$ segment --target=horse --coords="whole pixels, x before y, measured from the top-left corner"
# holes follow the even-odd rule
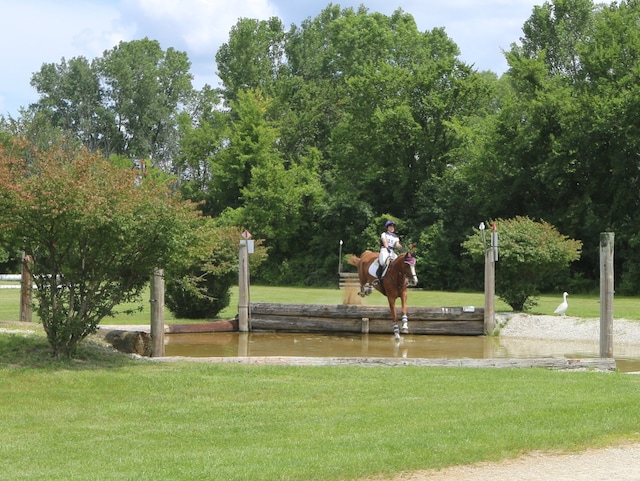
[[[402,332],[408,333],[407,298],[407,287],[416,285],[418,280],[415,270],[416,258],[409,252],[401,254],[391,261],[386,273],[381,282],[376,284],[371,283],[376,279],[375,271],[378,265],[378,253],[367,250],[359,257],[352,255],[347,262],[357,267],[360,281],[360,290],[359,295],[363,297],[372,293],[374,288],[387,297],[394,324],[394,335],[396,339],[400,339],[400,330],[398,326],[398,316],[395,308],[396,298],[401,298],[402,324]]]

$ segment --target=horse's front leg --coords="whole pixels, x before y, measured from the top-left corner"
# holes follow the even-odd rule
[[[401,299],[402,323],[402,327],[401,329],[403,333],[408,333],[409,329],[408,327],[407,304],[407,293],[406,289],[404,289],[401,294]]]
[[[392,315],[393,326],[394,336],[396,340],[400,340],[400,332],[398,324],[398,319],[395,307],[395,297],[394,299],[388,298],[389,307]]]

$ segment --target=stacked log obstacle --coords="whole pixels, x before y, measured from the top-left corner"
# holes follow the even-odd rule
[[[339,275],[339,289],[343,290],[346,288],[354,288],[359,290],[360,284],[358,273],[349,273],[341,272]]]
[[[391,312],[387,306],[337,305],[261,303],[250,303],[251,316],[250,327],[251,331],[316,332],[383,333],[391,333],[393,329]],[[408,307],[409,329],[410,334],[476,336],[484,334],[484,309],[471,307]],[[397,314],[401,315],[399,306]]]

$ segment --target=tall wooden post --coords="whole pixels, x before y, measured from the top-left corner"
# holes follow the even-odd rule
[[[25,255],[22,255],[21,278],[21,285],[20,308],[20,322],[32,322],[32,298],[33,278],[31,274],[30,267],[32,260],[31,256]]]
[[[153,275],[151,283],[150,301],[151,307],[151,324],[152,352],[152,357],[164,357],[165,353],[165,345],[164,299],[164,269],[155,269]]]
[[[484,330],[485,334],[490,335],[494,334],[495,326],[495,268],[494,249],[491,245],[485,248],[485,260],[484,283],[485,287],[484,320]]]
[[[614,269],[613,265],[614,253],[614,232],[605,232],[600,234],[600,358],[613,358],[613,306],[614,284]]]
[[[249,280],[248,257],[248,251],[247,240],[246,240],[240,242],[239,253],[239,291],[238,314],[238,328],[240,332],[249,332]]]

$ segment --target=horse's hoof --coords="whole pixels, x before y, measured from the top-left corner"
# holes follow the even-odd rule
[[[403,325],[401,329],[401,332],[406,334],[407,332],[408,334],[409,330],[408,325]]]
[[[395,332],[394,335],[395,340],[401,340],[401,337],[399,332]]]

